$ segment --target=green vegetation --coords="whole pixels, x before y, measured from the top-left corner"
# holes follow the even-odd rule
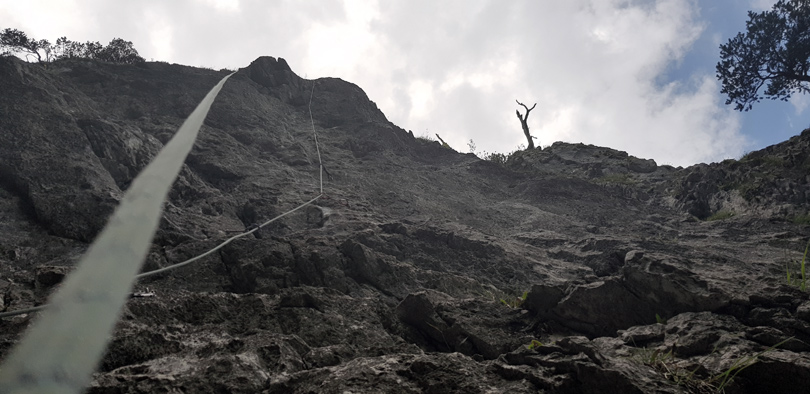
[[[663,318],[657,313],[655,314],[656,322],[656,323],[661,324],[665,324],[667,323],[667,319]]]
[[[524,302],[528,294],[528,292],[524,292],[521,296],[517,297],[501,298],[500,301],[503,304],[513,309],[520,308]]]
[[[750,356],[737,359],[729,368],[718,374],[705,378],[698,377],[696,373],[702,368],[699,364],[690,370],[684,367],[673,354],[673,350],[666,351],[659,348],[645,348],[637,349],[631,357],[634,361],[651,367],[661,373],[667,379],[678,385],[686,388],[691,392],[705,393],[712,392],[722,393],[742,371],[758,362],[760,357],[782,345],[794,337],[790,337],[762,351]],[[716,353],[716,348],[711,353]]]
[[[765,155],[759,154],[755,156],[754,154],[758,152],[750,152],[740,158],[739,162],[744,163],[750,166],[755,167],[763,167],[767,168],[780,169],[786,165],[784,158],[776,156],[770,155]]]
[[[739,33],[725,44],[720,45],[720,61],[716,64],[717,77],[722,83],[721,93],[727,94],[726,104],[735,104],[735,110],[744,111],[750,110],[753,104],[765,98],[787,101],[793,93],[808,93],[810,88],[807,84],[810,80],[808,60],[810,41],[806,39],[807,21],[810,16],[810,8],[804,0],[781,0],[776,2],[771,10],[758,13],[749,11],[745,33]],[[767,87],[761,96],[760,89],[767,83]]]
[[[438,133],[435,134],[442,146],[442,147],[453,150],[451,146],[442,139]]]
[[[801,214],[793,217],[791,221],[795,224],[804,225],[810,225],[810,214]]]
[[[706,221],[713,221],[724,220],[732,217],[735,215],[734,212],[726,210],[720,210],[707,218]]]
[[[643,364],[655,367],[656,365],[668,362],[674,358],[672,350],[665,352],[660,349],[654,348],[648,348],[644,348],[636,349],[632,357],[635,360]]]
[[[58,38],[53,45],[47,40],[38,40],[29,37],[21,30],[6,28],[0,32],[0,55],[22,55],[26,57],[33,56],[39,63],[55,61],[61,59],[96,59],[113,63],[128,64],[141,63],[145,61],[134,48],[132,42],[115,37],[108,45],[104,46],[98,42],[90,42],[82,43],[69,40],[65,37]]]
[[[680,386],[685,387],[695,392],[711,392],[706,388],[711,388],[710,384],[695,377],[695,373],[699,369],[699,365],[690,371],[679,365],[673,353],[673,350],[666,351],[656,348],[643,348],[636,351],[631,358],[637,362],[649,366],[663,374],[665,378]]]
[[[808,250],[810,250],[810,239],[804,251],[803,257],[801,261],[797,263],[799,272],[798,274],[794,273],[791,269],[789,259],[786,263],[786,275],[787,283],[792,286],[798,287],[801,291],[807,291],[806,264]]]
[[[415,137],[418,141],[419,140],[427,142],[437,142],[437,140],[427,134],[423,134],[425,135],[422,135]]]
[[[732,182],[728,182],[720,185],[720,189],[726,191],[737,190],[742,198],[750,203],[756,195],[758,191],[758,186],[751,181],[741,182],[743,181],[734,181]]]
[[[503,165],[513,157],[516,153],[525,149],[525,145],[522,144],[518,146],[516,150],[505,154],[503,153],[489,153],[485,151],[480,152],[480,153],[476,151],[476,144],[471,138],[467,144],[469,149],[469,153],[472,153],[479,157],[480,159]]]
[[[492,153],[482,152],[481,158],[484,160],[503,165],[507,162],[514,152],[509,154],[497,153]]]
[[[540,341],[536,340],[532,340],[530,344],[526,346],[528,347],[527,348],[531,350],[537,348],[542,347],[543,345]]]
[[[753,365],[759,361],[759,357],[775,349],[794,338],[790,337],[782,341],[754,355],[739,359],[734,362],[731,367],[722,373],[714,376],[707,382],[715,386],[717,392],[723,392],[727,385],[731,383],[736,376],[745,369]]]

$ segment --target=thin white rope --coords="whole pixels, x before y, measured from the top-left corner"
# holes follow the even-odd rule
[[[313,83],[309,103],[309,110],[310,120],[319,162],[320,174],[320,192],[318,196],[294,208],[275,217],[248,231],[233,236],[222,242],[213,248],[201,254],[182,262],[158,269],[142,273],[135,276],[136,279],[139,279],[183,267],[207,256],[222,248],[236,239],[249,235],[287,215],[297,211],[306,206],[311,204],[323,196],[323,168],[317,135],[314,125],[311,109],[312,99],[315,85],[313,80]],[[35,312],[46,308],[48,304],[9,312],[0,313],[0,318],[8,317]]]
[[[314,91],[315,84],[313,80],[308,108],[313,133],[319,162],[320,182],[320,194],[323,195],[323,168],[317,135],[315,131],[313,118],[311,109],[312,99]]]
[[[273,218],[250,230],[236,235],[230,238],[211,249],[199,255],[185,261],[172,265],[137,275],[135,279],[138,279],[182,267],[209,255],[225,246],[234,240],[249,235],[267,225],[302,208],[311,204],[323,196],[323,167],[319,147],[319,143],[315,129],[311,109],[312,99],[315,85],[313,80],[309,103],[309,112],[311,127],[313,133],[316,149],[318,156],[320,172],[320,192],[318,196],[296,207]]]
[[[250,230],[231,237],[213,248],[199,255],[179,263],[158,269],[139,274],[135,277],[138,279],[146,277],[167,271],[182,267],[209,255],[225,246],[234,240],[250,234],[271,223],[308,205],[319,199],[322,195],[322,194],[282,214],[277,216]]]

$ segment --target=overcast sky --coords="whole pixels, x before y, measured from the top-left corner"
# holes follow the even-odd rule
[[[539,0],[513,1],[355,0],[333,1],[207,0],[0,0],[0,28],[17,28],[38,39],[65,36],[72,40],[109,42],[114,36],[130,41],[145,59],[216,68],[240,68],[262,55],[285,58],[296,73],[307,78],[336,77],[358,84],[394,123],[419,135],[439,134],[458,151],[469,152],[467,142],[473,138],[479,151],[509,152],[526,142],[515,114],[517,99],[529,106],[537,103],[528,120],[537,144],[545,146],[557,141],[578,142],[613,147],[662,164],[685,165],[740,157],[743,153],[785,140],[810,125],[810,98],[799,94],[790,102],[761,102],[742,115],[725,104],[713,69],[719,58],[718,46],[744,28],[747,10],[768,10],[776,0]]]

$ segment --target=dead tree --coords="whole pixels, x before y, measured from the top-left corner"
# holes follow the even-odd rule
[[[527,149],[534,149],[534,145],[533,140],[535,137],[531,136],[527,122],[530,111],[536,107],[536,103],[530,108],[516,100],[517,103],[525,108],[527,113],[523,117],[519,111],[520,110],[516,110],[516,114],[521,123],[522,128],[525,135],[528,141]]]

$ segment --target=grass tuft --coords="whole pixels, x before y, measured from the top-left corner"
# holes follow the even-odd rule
[[[543,343],[537,340],[534,340],[534,338],[528,346],[527,344],[527,348],[530,350],[538,348],[543,346]]]
[[[525,301],[526,298],[529,292],[525,292],[521,295],[523,296],[506,298],[507,299],[501,298],[500,301],[501,303],[511,308],[515,309],[520,308]]]
[[[691,370],[684,367],[673,354],[673,350],[666,351],[659,348],[638,348],[630,358],[637,362],[651,367],[662,374],[667,379],[693,393],[724,393],[726,389],[742,371],[758,362],[761,356],[774,350],[794,338],[790,337],[760,352],[750,356],[737,359],[729,368],[722,372],[708,377],[700,377],[698,372],[701,368],[700,364]]]
[[[707,218],[706,221],[712,221],[725,220],[735,216],[735,213],[731,211],[725,210],[720,210]]]
[[[790,263],[789,259],[786,263],[786,277],[788,285],[792,286],[797,287],[802,291],[807,291],[807,283],[806,266],[808,250],[810,250],[810,240],[808,240],[808,243],[804,251],[803,257],[801,261],[797,263],[799,272],[794,274],[791,269]]]
[[[800,214],[802,215],[797,215],[792,218],[792,223],[802,225],[810,225],[810,214]]]
[[[759,361],[759,357],[776,349],[776,348],[793,339],[793,336],[786,339],[754,355],[738,359],[725,371],[712,377],[708,382],[716,387],[716,392],[724,392],[725,388],[732,382],[737,375],[745,369],[755,364]]]

